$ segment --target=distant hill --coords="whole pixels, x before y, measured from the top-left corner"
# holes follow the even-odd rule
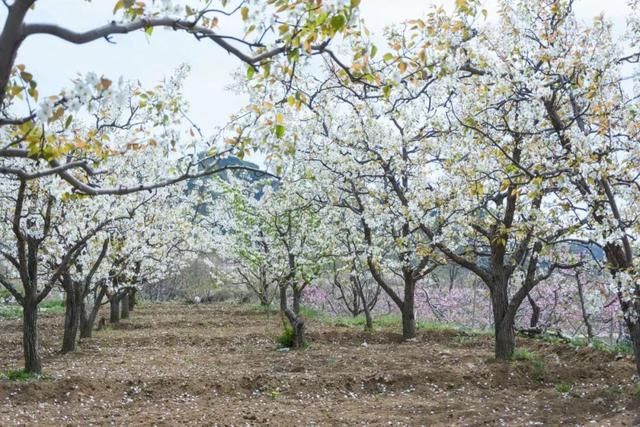
[[[190,193],[196,190],[199,194],[210,193],[215,200],[216,194],[213,189],[206,185],[207,180],[218,177],[229,183],[232,176],[236,179],[245,181],[250,184],[254,183],[268,177],[264,174],[260,172],[260,168],[257,164],[243,160],[235,156],[229,156],[224,158],[208,159],[202,162],[200,169],[203,171],[209,169],[220,169],[226,167],[236,167],[236,169],[228,169],[216,174],[189,180],[187,184],[186,192]],[[263,191],[260,187],[255,195],[258,199],[262,196]],[[198,211],[206,211],[206,203],[198,207]],[[273,185],[272,183],[267,185]]]
[[[243,180],[249,183],[252,183],[261,180],[265,175],[259,172],[260,168],[257,164],[243,160],[235,156],[229,156],[224,158],[217,158],[208,159],[202,162],[200,168],[201,171],[212,169],[221,169],[227,167],[234,167],[235,169],[224,170],[219,173],[195,179],[189,180],[187,186],[187,192],[192,192],[198,183],[214,177],[218,177],[229,183],[232,175],[237,179]],[[197,191],[204,191],[204,188],[201,188]]]
[[[235,156],[229,156],[224,158],[214,158],[203,161],[200,168],[202,170],[213,169],[217,169],[226,167],[247,168],[247,169],[260,170],[260,168],[257,164],[243,160]],[[233,170],[226,170],[211,176],[217,176],[228,182],[231,176],[235,176],[235,178],[245,180],[249,182],[254,182],[262,178],[264,175],[260,173],[249,170],[235,169]]]

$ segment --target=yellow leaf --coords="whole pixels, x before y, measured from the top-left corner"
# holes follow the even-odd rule
[[[112,81],[103,77],[100,81],[101,83],[101,85],[104,90],[108,90],[111,85],[112,85]]]
[[[78,137],[76,137],[74,144],[76,148],[82,149],[86,147],[87,145],[85,141]]]
[[[21,78],[26,82],[30,82],[33,78],[33,76],[32,74],[25,71],[22,71],[20,74]]]
[[[114,14],[120,9],[124,8],[125,5],[124,0],[120,0],[118,1],[117,1],[114,7],[113,12]]]
[[[64,112],[64,108],[62,107],[58,107],[54,112],[52,116],[49,118],[49,122],[52,122],[59,119],[63,116]]]
[[[481,182],[476,182],[478,183],[473,184],[470,189],[470,195],[473,196],[482,196],[484,192],[484,190],[483,186]]]

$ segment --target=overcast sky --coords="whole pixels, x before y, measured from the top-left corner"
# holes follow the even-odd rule
[[[245,101],[242,97],[224,90],[231,82],[230,74],[240,66],[240,62],[210,42],[199,42],[187,35],[165,30],[155,32],[150,39],[142,33],[114,37],[115,45],[101,40],[88,45],[77,46],[62,42],[48,36],[39,36],[28,39],[20,50],[17,63],[25,63],[37,78],[41,95],[57,93],[61,88],[70,86],[70,81],[76,74],[92,71],[116,80],[121,75],[128,79],[137,79],[150,87],[183,63],[190,63],[192,71],[186,86],[185,91],[191,105],[191,118],[207,132],[226,122],[229,115],[238,110]],[[36,9],[27,17],[30,22],[52,22],[76,30],[85,30],[112,21],[112,10],[115,0],[95,0],[91,3],[81,0],[38,0]],[[453,5],[454,0],[361,0],[361,14],[373,32],[380,33],[385,25],[421,16],[431,4]],[[580,0],[575,8],[583,19],[588,20],[603,12],[622,32],[626,13],[625,0]],[[495,0],[487,3],[490,16],[495,10]],[[4,10],[0,16],[4,19]]]

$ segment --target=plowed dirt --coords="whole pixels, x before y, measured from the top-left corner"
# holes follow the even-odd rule
[[[503,363],[492,360],[492,337],[472,336],[452,331],[420,331],[416,340],[402,343],[396,331],[383,329],[366,334],[355,328],[330,326],[309,320],[308,326],[310,345],[305,351],[278,352],[275,340],[281,325],[279,316],[240,306],[159,304],[137,307],[130,320],[94,334],[93,338],[82,342],[78,353],[60,355],[62,318],[54,316],[41,318],[41,338],[45,379],[27,382],[0,381],[0,425],[260,425],[283,426],[320,425],[613,425],[634,425],[640,412],[640,390],[632,381],[634,367],[631,360],[595,350],[520,339],[518,345],[532,351],[540,361],[525,360]],[[0,321],[0,371],[18,369],[22,363],[19,321]]]

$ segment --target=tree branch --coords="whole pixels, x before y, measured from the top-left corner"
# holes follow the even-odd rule
[[[211,29],[203,26],[196,25],[196,21],[191,21],[166,17],[160,18],[146,18],[128,23],[118,23],[114,21],[109,24],[83,32],[76,32],[54,24],[39,23],[25,24],[22,33],[24,38],[39,34],[45,34],[54,36],[74,44],[86,44],[116,34],[125,34],[144,29],[158,27],[165,27],[184,31],[196,35],[199,39],[208,38],[231,54],[248,64],[252,65],[280,54],[286,51],[286,46],[281,46],[253,56],[246,54],[226,40],[227,36],[220,35]],[[315,46],[317,50],[323,46]]]

